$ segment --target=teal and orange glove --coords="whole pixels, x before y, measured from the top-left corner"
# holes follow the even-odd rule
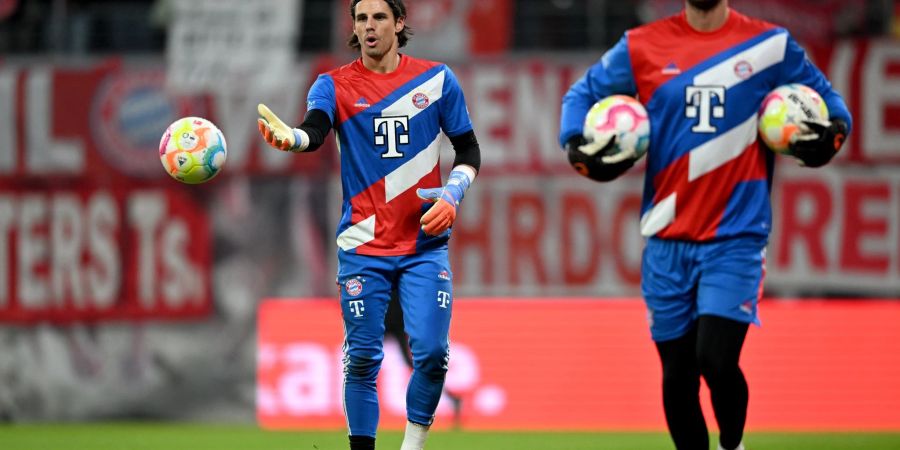
[[[426,234],[435,236],[447,231],[455,220],[457,209],[476,172],[467,166],[458,166],[451,171],[446,185],[439,188],[417,189],[417,195],[422,199],[434,203],[421,218],[422,229]]]
[[[292,128],[287,125],[264,104],[258,104],[258,128],[264,139],[271,146],[282,151],[303,152],[309,146],[309,138],[304,131],[298,128]]]

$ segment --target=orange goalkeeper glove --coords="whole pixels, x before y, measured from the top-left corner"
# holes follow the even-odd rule
[[[298,152],[302,152],[309,146],[309,136],[303,130],[296,128],[292,128],[287,125],[264,104],[258,104],[258,128],[263,137],[268,144],[277,149],[285,151]]]
[[[436,236],[445,232],[455,221],[457,208],[475,175],[475,170],[467,166],[457,166],[449,175],[447,184],[440,188],[417,189],[417,195],[422,199],[434,203],[422,217],[420,221],[422,230],[429,235]]]

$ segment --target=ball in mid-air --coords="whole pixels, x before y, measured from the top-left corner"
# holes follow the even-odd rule
[[[159,148],[160,158],[165,169],[173,178],[184,183],[193,184],[203,183],[215,177],[222,169],[227,155],[225,138],[222,133],[211,121],[198,117],[184,117],[173,122],[166,130],[161,139]]]

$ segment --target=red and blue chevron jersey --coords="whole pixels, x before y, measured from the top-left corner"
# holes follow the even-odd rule
[[[821,94],[827,105],[831,118],[839,118],[851,124],[850,115],[842,98],[786,30],[766,22],[750,18],[730,9],[726,24],[712,32],[699,32],[689,25],[683,13],[632,29],[573,85],[563,99],[560,135],[561,144],[582,131],[584,116],[594,102],[611,94],[635,95],[647,108],[651,129],[641,212],[641,235],[670,239],[705,241],[743,235],[768,236],[771,226],[770,192],[775,158],[773,153],[758,144],[757,113],[763,99],[773,88],[790,83],[805,84]]]
[[[439,162],[441,131],[451,137],[473,130],[463,93],[455,76],[447,65],[401,55],[400,63],[394,72],[384,74],[373,72],[365,67],[360,59],[319,76],[308,93],[308,109],[318,109],[328,114],[334,127],[340,153],[343,194],[342,213],[336,235],[339,248],[348,252],[370,255],[407,255],[445,244],[449,238],[449,230],[440,236],[427,236],[420,229],[420,218],[430,205],[417,197],[416,188],[433,188],[442,186]]]

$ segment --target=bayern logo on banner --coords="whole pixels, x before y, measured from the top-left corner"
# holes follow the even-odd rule
[[[101,85],[95,97],[91,113],[91,129],[97,144],[97,149],[114,168],[129,176],[158,177],[162,173],[157,166],[159,135],[174,119],[190,114],[203,115],[189,98],[172,96],[166,92],[164,74],[158,71],[148,72],[118,72],[108,76]]]

